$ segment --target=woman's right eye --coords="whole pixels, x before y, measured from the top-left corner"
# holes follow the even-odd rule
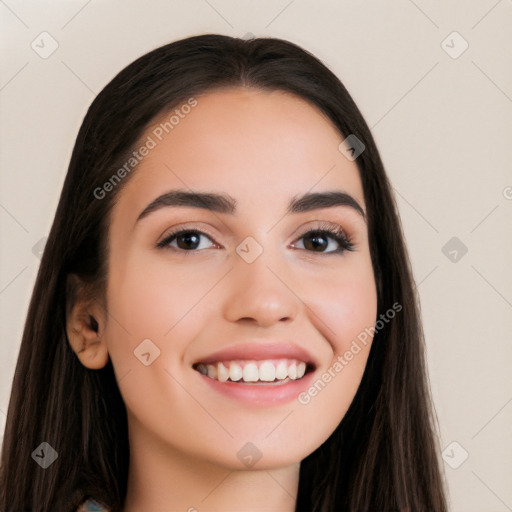
[[[187,229],[182,229],[171,233],[158,243],[156,247],[163,248],[168,248],[186,251],[189,252],[195,252],[196,249],[204,249],[207,247],[201,247],[200,240],[202,236],[211,240],[211,237],[205,233],[197,230]],[[177,245],[172,245],[175,241]]]

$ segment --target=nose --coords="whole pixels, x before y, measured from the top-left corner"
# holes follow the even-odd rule
[[[240,259],[235,262],[235,267],[229,274],[229,290],[225,297],[223,311],[225,319],[231,322],[251,322],[262,327],[268,327],[279,322],[292,322],[296,317],[302,303],[294,289],[294,283],[290,282],[289,272],[285,271],[284,266],[273,265],[263,254],[250,264]]]

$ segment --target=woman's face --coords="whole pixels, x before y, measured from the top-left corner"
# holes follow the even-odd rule
[[[377,300],[365,219],[357,207],[366,210],[357,166],[338,149],[343,139],[325,116],[302,99],[282,92],[236,88],[197,96],[195,106],[181,109],[164,131],[161,124],[169,120],[172,113],[164,115],[148,129],[142,139],[149,151],[139,151],[140,159],[113,206],[109,236],[108,318],[104,334],[120,390],[128,411],[130,436],[177,455],[192,457],[231,468],[272,468],[299,462],[324,442],[342,420],[359,386],[371,344],[371,336],[354,348],[358,335],[376,324]],[[303,196],[332,192],[339,194],[338,201],[298,200]],[[348,238],[353,250],[337,239],[336,229]],[[199,201],[192,194],[215,194],[215,199]],[[184,229],[185,233],[169,238],[172,231]],[[187,194],[177,202],[174,190]],[[309,233],[316,229],[330,232]]]

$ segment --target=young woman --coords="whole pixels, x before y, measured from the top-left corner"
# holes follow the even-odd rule
[[[174,42],[142,56],[119,73],[92,102],[80,130],[32,296],[15,375],[5,431],[0,478],[0,511],[214,511],[447,511],[433,412],[429,393],[418,304],[396,206],[374,141],[365,121],[344,86],[317,58],[290,42],[271,38],[244,40],[218,35],[202,35]]]

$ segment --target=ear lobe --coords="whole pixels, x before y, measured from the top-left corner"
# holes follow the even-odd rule
[[[86,301],[79,298],[76,298],[72,307],[68,309],[66,321],[66,332],[69,344],[83,365],[90,369],[102,369],[108,362],[109,358],[105,336],[105,316],[103,310],[96,300],[89,297]]]

